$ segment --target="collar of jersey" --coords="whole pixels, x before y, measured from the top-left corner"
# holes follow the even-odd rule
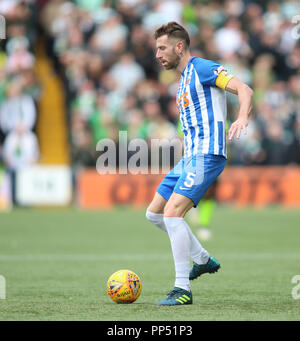
[[[195,56],[191,56],[191,58],[190,58],[188,63],[184,69],[181,74],[183,75],[185,71],[191,63],[194,58],[197,58]]]

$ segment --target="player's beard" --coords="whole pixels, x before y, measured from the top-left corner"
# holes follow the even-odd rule
[[[172,55],[174,56],[173,60],[168,61],[166,66],[165,67],[166,70],[176,69],[178,66],[180,62],[180,56],[177,55],[175,51],[175,48],[173,48],[173,53]]]

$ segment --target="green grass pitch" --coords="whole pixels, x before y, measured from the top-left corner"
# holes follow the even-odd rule
[[[120,208],[105,212],[94,211],[84,212],[76,210],[34,210],[26,209],[0,214],[0,274],[6,278],[6,299],[0,299],[0,320],[54,320],[143,321],[147,320],[156,321],[252,320],[256,321],[277,320],[300,320],[300,299],[294,299],[292,295],[293,284],[291,279],[296,275],[300,275],[300,210],[286,210],[275,207],[262,210],[248,209],[235,209],[230,207],[220,206],[216,210],[213,220],[213,239],[203,244],[213,256],[221,262],[221,270],[215,274],[206,274],[192,282],[194,305],[171,307],[159,307],[154,305],[174,286],[174,269],[169,240],[166,234],[154,227],[146,220],[144,211],[127,208]],[[106,295],[106,281],[113,272],[124,268],[131,269],[140,276],[143,287],[141,295],[137,301],[129,305],[117,305]]]

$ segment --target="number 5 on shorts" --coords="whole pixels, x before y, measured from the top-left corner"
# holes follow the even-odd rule
[[[184,183],[185,186],[189,188],[191,188],[194,184],[195,179],[193,178],[197,175],[195,173],[189,172],[188,173],[186,179],[186,181]]]

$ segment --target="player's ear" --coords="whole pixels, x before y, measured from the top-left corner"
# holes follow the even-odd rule
[[[176,52],[179,56],[180,55],[184,52],[184,45],[182,41],[178,41],[176,44]]]

